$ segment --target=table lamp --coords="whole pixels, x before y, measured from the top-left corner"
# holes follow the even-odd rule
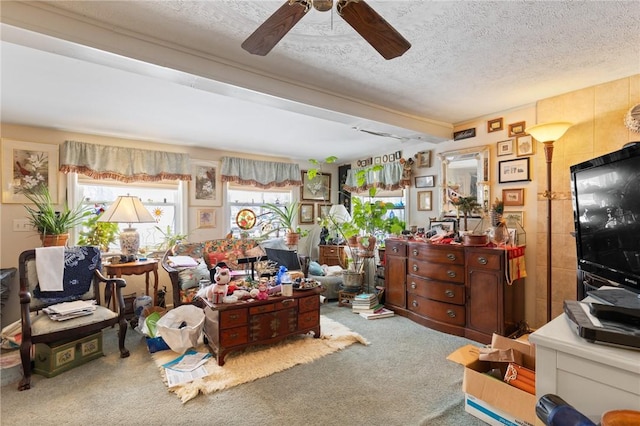
[[[123,229],[120,235],[120,243],[122,254],[126,255],[135,259],[140,246],[140,234],[131,225],[134,223],[148,223],[155,222],[154,218],[137,197],[128,195],[126,196],[119,196],[107,209],[99,218],[98,222],[128,223],[128,228]]]

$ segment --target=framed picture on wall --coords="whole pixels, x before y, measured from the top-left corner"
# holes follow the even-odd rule
[[[312,224],[314,221],[314,204],[308,203],[302,203],[299,207],[299,218],[301,224]]]
[[[530,181],[529,157],[528,157],[511,160],[499,161],[498,172],[499,183]]]
[[[426,150],[428,151],[422,151],[415,154],[416,162],[417,167],[422,168],[426,168],[431,167],[432,155],[432,151],[430,150]]]
[[[501,156],[510,155],[514,153],[513,148],[513,144],[514,140],[513,139],[510,139],[498,142],[497,143],[497,156]]]
[[[317,217],[322,218],[324,218],[328,216],[331,208],[331,204],[318,204],[317,213]]]
[[[421,176],[415,177],[415,187],[417,188],[421,188],[434,187],[435,185],[435,177],[434,175],[431,175],[427,176]]]
[[[515,189],[502,189],[502,199],[505,206],[524,206],[524,188],[519,188]]]
[[[487,125],[487,132],[490,133],[503,130],[503,118],[495,118],[497,119],[488,120]]]
[[[510,137],[514,136],[518,136],[523,134],[525,133],[526,121],[523,121],[514,123],[508,125],[508,134]]]
[[[516,142],[517,156],[527,156],[535,154],[535,144],[531,135],[523,135],[517,137]]]
[[[303,184],[301,188],[301,200],[322,201],[328,201],[329,199],[331,187],[331,174],[319,173],[311,180],[309,178],[306,171],[302,171],[302,180]]]
[[[432,191],[420,191],[417,193],[418,201],[418,210],[423,211],[428,211],[432,210]]]
[[[190,205],[195,206],[222,206],[222,196],[220,174],[220,167],[218,161],[192,161],[192,179],[190,182]]]
[[[197,228],[215,228],[216,220],[215,209],[211,208],[205,208],[196,210],[197,218]]]
[[[59,146],[55,144],[46,144],[2,139],[2,203],[19,203],[26,204],[30,202],[21,191],[38,185],[45,185],[49,190],[53,203],[58,203],[58,178]]]

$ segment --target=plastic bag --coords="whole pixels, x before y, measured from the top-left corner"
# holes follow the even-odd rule
[[[173,351],[181,354],[191,347],[195,347],[201,334],[205,319],[205,315],[202,309],[192,305],[183,305],[169,311],[156,322],[157,331],[157,335],[162,337],[167,344]]]

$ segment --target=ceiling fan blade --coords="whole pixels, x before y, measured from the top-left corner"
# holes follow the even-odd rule
[[[387,60],[400,56],[406,52],[412,45],[383,18],[363,0],[340,0],[337,5],[338,14],[350,25],[376,50]]]
[[[310,0],[290,0],[285,3],[262,24],[242,43],[241,47],[249,53],[264,56],[272,50],[275,46],[300,20],[308,11],[311,5]]]

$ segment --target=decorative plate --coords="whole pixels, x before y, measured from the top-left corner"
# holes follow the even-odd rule
[[[239,228],[243,230],[247,230],[251,229],[255,226],[257,218],[255,214],[252,210],[248,209],[243,209],[238,212],[236,218],[236,222]]]

